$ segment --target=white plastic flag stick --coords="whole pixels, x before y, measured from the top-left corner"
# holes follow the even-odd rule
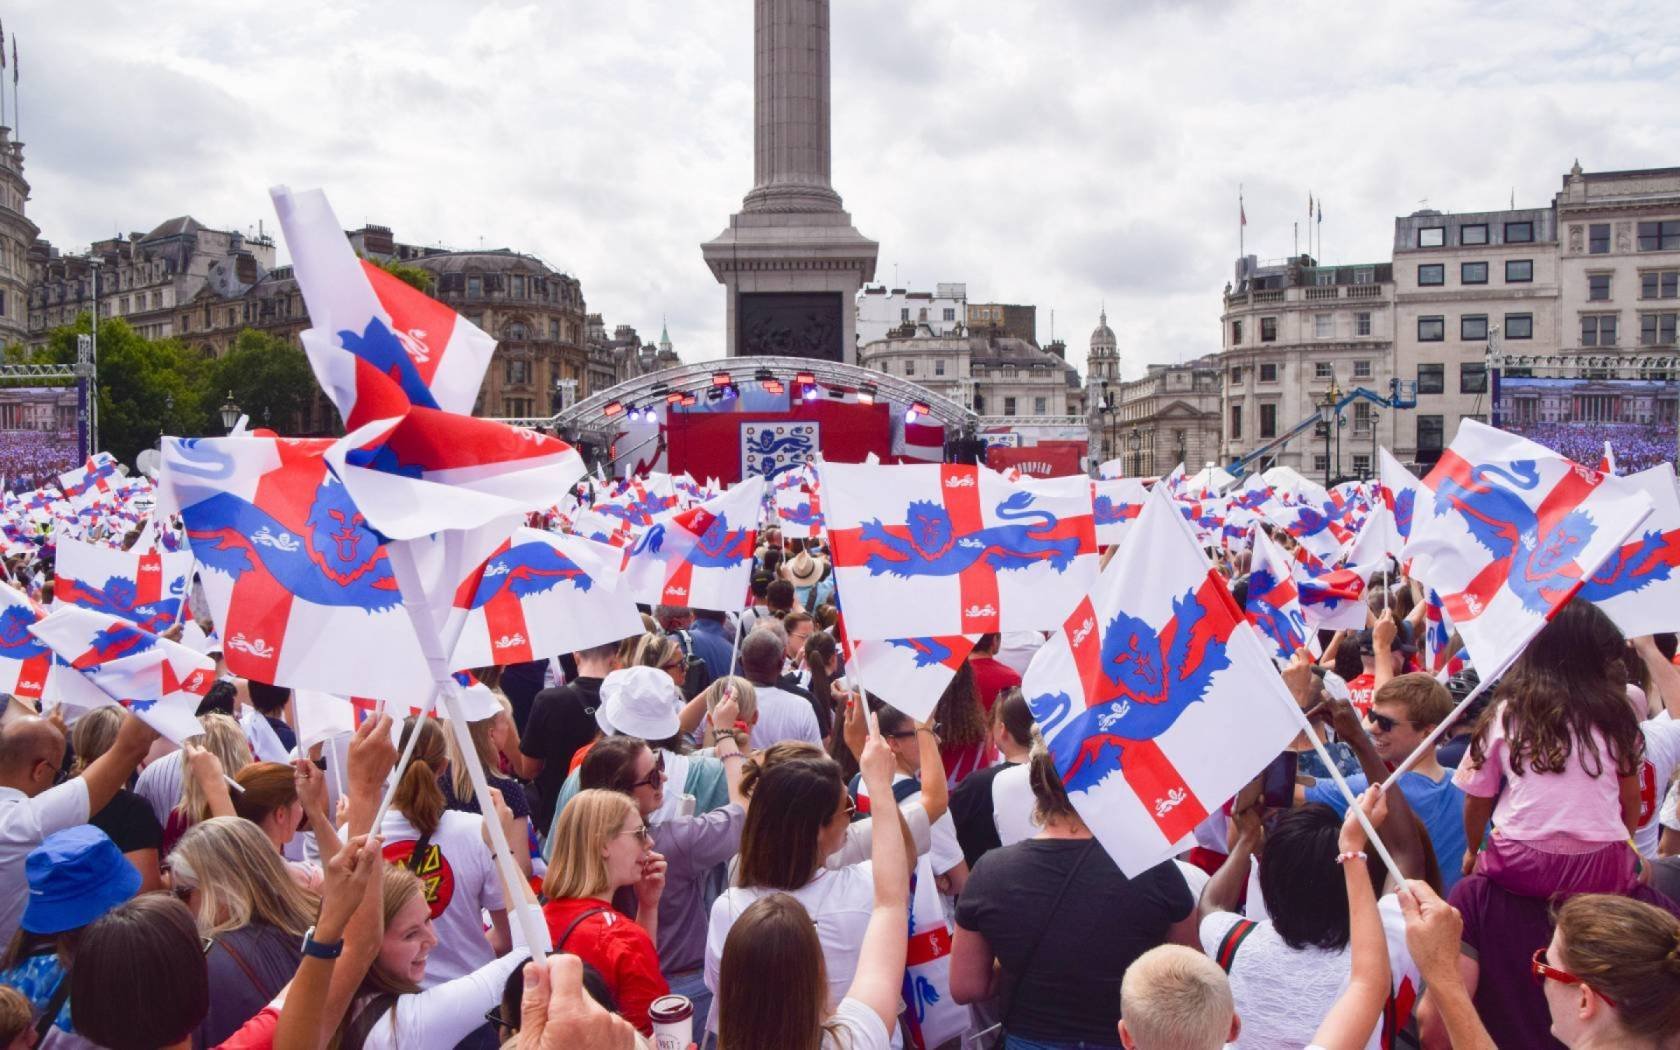
[[[437,691],[431,706],[442,703],[448,724],[466,765],[500,872],[509,890],[529,884],[513,857],[491,797],[486,772],[465,720],[459,700],[459,687],[448,668],[447,649],[432,615],[429,598],[420,579],[410,541],[395,541],[388,545],[390,561],[423,652],[433,673]],[[533,957],[539,964],[549,949],[548,929],[535,911],[517,900],[506,902],[516,918]],[[419,734],[419,723],[410,740],[410,751]]]
[[[1481,679],[1465,698],[1430,732],[1418,746],[1390,775],[1383,785],[1385,790],[1393,786],[1401,775],[1411,768],[1428,748],[1433,746],[1481,693],[1493,683],[1515,660],[1514,655],[1497,673]]]
[[[395,792],[402,779],[401,773],[406,767],[412,756],[422,729],[436,703],[436,695],[419,712],[412,732],[397,761],[385,793],[375,813],[371,826],[375,833],[381,827],[383,819],[393,801]]]
[[[737,669],[741,638],[741,625],[744,618],[744,613],[751,608],[750,604],[738,614],[736,620],[730,667],[728,677],[734,677]]]

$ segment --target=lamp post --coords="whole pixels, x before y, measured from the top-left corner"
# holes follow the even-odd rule
[[[233,400],[231,390],[229,390],[225,402],[220,406],[219,414],[225,430],[230,433],[239,421],[241,414],[241,409]]]
[[[1141,449],[1143,441],[1141,432],[1134,429],[1128,434],[1127,443],[1133,454],[1133,469],[1132,476],[1137,477],[1142,476],[1141,461]]]
[[[1330,488],[1332,471],[1331,458],[1331,433],[1335,417],[1339,392],[1333,379],[1318,407],[1320,422],[1324,429],[1325,447],[1325,457],[1324,484],[1326,488]]]
[[[1369,461],[1369,468],[1367,474],[1367,479],[1378,476],[1379,472],[1378,455],[1378,427],[1380,414],[1374,411],[1370,414],[1371,432],[1371,453]]]
[[[1104,381],[1101,385],[1102,396],[1099,411],[1103,418],[1103,458],[1108,460],[1113,454],[1113,437],[1112,433],[1116,407],[1108,382]]]

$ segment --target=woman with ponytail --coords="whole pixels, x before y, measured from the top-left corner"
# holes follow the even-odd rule
[[[411,734],[420,732],[409,763],[400,769],[398,787],[378,832],[384,839],[385,860],[408,868],[420,877],[439,943],[430,955],[421,986],[425,989],[471,973],[509,950],[510,934],[501,885],[481,815],[448,809],[439,780],[449,769],[444,730],[433,719],[420,723],[411,717],[404,726],[401,745],[405,747]],[[486,932],[480,915],[488,911],[492,928]]]

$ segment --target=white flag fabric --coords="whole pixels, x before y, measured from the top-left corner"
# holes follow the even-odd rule
[[[108,704],[125,706],[160,734],[178,744],[204,732],[195,711],[214,681],[214,661],[183,646],[157,636],[119,617],[72,606],[59,609],[28,629],[106,697]]]
[[[847,665],[848,675],[861,683],[866,690],[919,721],[924,721],[931,716],[942,694],[970,654],[980,635],[883,640],[855,641]]]
[[[1118,544],[1125,530],[1140,514],[1148,491],[1139,479],[1121,479],[1092,481],[1092,511],[1096,543],[1103,548]]]
[[[1033,658],[1022,687],[1074,806],[1118,866],[1132,877],[1173,855],[1196,827],[1282,751],[1299,730],[1293,700],[1260,639],[1176,518],[1178,512],[1162,492],[1156,492],[1097,584]]]
[[[627,555],[625,573],[630,594],[639,602],[730,612],[744,608],[748,597],[752,565],[765,486],[763,476],[753,476],[695,507],[662,517],[639,536]]]
[[[1624,478],[1627,483],[1641,489],[1652,502],[1652,514],[1616,552],[1609,556],[1582,586],[1578,596],[1599,605],[1627,637],[1680,630],[1680,543],[1680,499],[1677,495],[1674,465],[1666,462]]]

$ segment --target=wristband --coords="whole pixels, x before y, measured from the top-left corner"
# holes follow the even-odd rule
[[[730,753],[717,756],[720,760],[737,759],[744,760],[746,756],[740,751]]]
[[[342,938],[336,942],[326,943],[317,942],[312,938],[316,928],[312,926],[306,931],[301,947],[301,952],[303,956],[326,960],[332,960],[339,957],[343,949],[344,943]]]
[[[1356,859],[1362,863],[1368,860],[1367,854],[1363,851],[1347,851],[1339,854],[1336,859],[1336,864],[1341,865]]]

